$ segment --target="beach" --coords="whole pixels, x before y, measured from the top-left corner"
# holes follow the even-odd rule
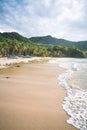
[[[23,63],[19,65],[19,67],[16,65],[10,67],[5,69],[1,69],[0,72],[0,130],[77,130],[72,126],[70,125],[66,122],[69,117],[63,109],[62,107],[62,103],[66,95],[66,91],[61,87],[60,88],[58,78],[60,74],[64,73],[64,70],[61,68],[56,64],[51,64],[47,62],[38,62],[40,63],[33,62],[35,63],[30,62],[32,63],[23,64]]]

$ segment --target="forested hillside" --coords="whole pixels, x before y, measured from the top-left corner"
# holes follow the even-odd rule
[[[39,43],[45,45],[57,45],[68,46],[72,46],[73,44],[74,43],[67,40],[61,39],[59,39],[55,38],[49,35],[48,36],[38,37],[31,37],[30,40],[34,42]]]
[[[87,51],[87,41],[81,41],[76,43],[76,47],[77,47],[82,50]]]
[[[2,41],[8,39],[15,40],[15,39],[22,42],[28,42],[29,40],[29,39],[15,32],[3,32],[5,33],[0,33],[0,41]]]
[[[42,56],[59,57],[82,57],[82,58],[87,56],[87,52],[85,51],[80,50],[80,49],[75,46],[74,45],[73,43],[66,40],[60,39],[60,44],[58,41],[59,39],[53,38],[50,36],[43,37],[29,38],[24,37],[19,34],[14,32],[10,33],[6,33],[8,32],[4,33],[0,33],[0,55],[3,56],[17,55],[18,56],[28,55],[33,56]],[[82,49],[84,49],[84,47],[82,46],[82,42],[77,43],[79,44]],[[85,47],[86,49],[86,43],[85,41],[83,45],[84,45]]]
[[[49,35],[48,36],[38,37],[31,37],[30,40],[37,43],[42,44],[46,46],[47,44],[47,46],[50,45],[58,45],[70,47],[71,46],[75,46],[80,49],[82,50],[86,50],[87,52],[87,41],[84,41],[76,42],[63,39],[58,39],[53,37]]]

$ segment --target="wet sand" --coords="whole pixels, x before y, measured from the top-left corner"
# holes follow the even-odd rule
[[[55,64],[43,63],[31,63],[27,64],[23,64],[18,67],[16,66],[11,67],[0,71],[0,130],[77,130],[72,126],[67,124],[66,121],[68,118],[67,114],[65,112],[62,108],[62,102],[64,98],[66,93],[65,90],[58,85],[58,79],[59,74],[63,73],[64,70],[63,70],[56,65]]]

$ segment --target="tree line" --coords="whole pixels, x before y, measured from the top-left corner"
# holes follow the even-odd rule
[[[53,45],[46,47],[42,45],[37,45],[33,42],[31,41],[25,42],[27,43],[16,40],[13,40],[7,39],[7,40],[0,42],[0,55],[3,56],[11,56],[9,55],[24,56],[28,55],[32,56],[36,56],[49,57],[49,56],[52,57],[75,57],[80,58],[80,57],[82,58],[87,57],[87,52],[85,51],[83,51],[79,49],[74,46],[70,47],[60,46],[53,46]]]

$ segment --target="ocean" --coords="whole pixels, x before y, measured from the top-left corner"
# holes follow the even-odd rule
[[[60,86],[64,88],[66,91],[66,96],[63,102],[62,106],[65,111],[66,111],[69,116],[69,120],[68,118],[67,123],[71,124],[72,125],[78,129],[79,130],[87,130],[87,58],[54,58],[48,62],[56,64],[58,64],[58,66],[59,66],[66,69],[65,73],[59,76],[58,78],[60,82],[59,81]]]

